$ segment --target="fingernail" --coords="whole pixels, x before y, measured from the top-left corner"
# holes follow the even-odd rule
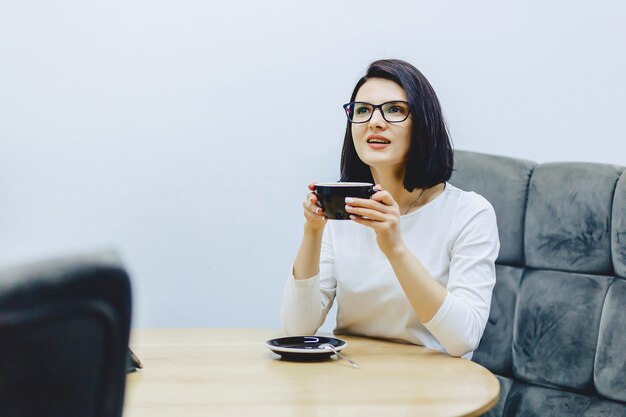
[[[355,215],[351,215],[348,217],[352,220],[356,219],[356,216]]]
[[[354,201],[353,198],[349,197],[346,197],[345,200],[346,203],[352,203]]]
[[[349,210],[353,208],[352,206],[346,205],[345,208],[347,210]]]
[[[315,212],[318,214],[320,214],[321,210],[320,208],[317,208]]]

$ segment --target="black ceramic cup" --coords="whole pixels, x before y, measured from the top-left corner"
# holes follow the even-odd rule
[[[329,219],[340,220],[349,220],[349,214],[345,210],[345,197],[370,199],[369,198],[378,191],[373,189],[373,184],[369,183],[347,182],[334,182],[332,183],[321,183],[315,184],[315,192],[318,198],[319,203],[324,211],[324,215]]]

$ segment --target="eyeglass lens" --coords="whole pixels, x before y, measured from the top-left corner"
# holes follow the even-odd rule
[[[375,106],[369,103],[361,102],[349,103],[346,107],[346,112],[350,121],[354,123],[363,123],[369,121],[371,118],[375,109],[379,108],[384,119],[389,122],[400,122],[405,120],[409,114],[409,110],[408,103],[397,101],[380,104]]]

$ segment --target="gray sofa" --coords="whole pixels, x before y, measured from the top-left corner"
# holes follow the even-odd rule
[[[596,417],[626,416],[626,173],[621,166],[592,163],[536,163],[524,160],[464,151],[455,151],[455,171],[450,182],[463,189],[477,191],[492,203],[496,211],[501,242],[501,248],[497,263],[497,279],[490,316],[484,335],[473,359],[497,374],[501,387],[500,401],[486,416]]]

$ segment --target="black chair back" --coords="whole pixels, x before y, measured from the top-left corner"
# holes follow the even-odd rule
[[[127,356],[131,311],[131,294],[129,278],[117,257],[110,251],[0,269],[0,417],[118,417],[122,415],[127,364]]]

